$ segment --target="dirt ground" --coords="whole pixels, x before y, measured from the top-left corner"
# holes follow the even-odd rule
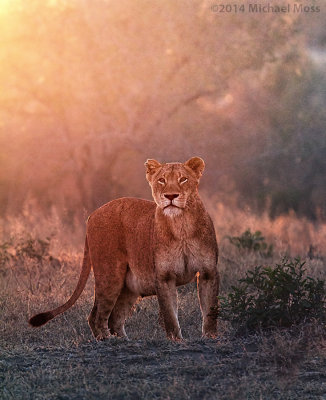
[[[326,399],[326,356],[322,355],[299,356],[296,362],[292,363],[290,368],[283,368],[286,363],[265,357],[259,353],[259,347],[254,339],[238,340],[233,343],[221,343],[217,341],[187,341],[183,343],[171,343],[165,340],[155,341],[127,341],[113,338],[105,342],[97,343],[93,341],[67,347],[47,347],[29,346],[25,348],[6,349],[0,356],[0,396],[1,400],[18,399],[54,399],[58,400],[85,399],[241,399]]]

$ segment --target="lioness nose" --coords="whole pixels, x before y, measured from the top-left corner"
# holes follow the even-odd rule
[[[179,194],[164,194],[164,198],[165,197],[170,200],[171,200],[171,201],[179,196]]]

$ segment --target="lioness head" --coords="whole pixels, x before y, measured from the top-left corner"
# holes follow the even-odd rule
[[[183,211],[186,207],[193,195],[197,195],[197,189],[199,181],[205,167],[204,161],[199,157],[194,157],[183,163],[164,163],[162,164],[153,159],[148,159],[145,164],[147,169],[146,173],[146,177],[152,189],[152,194],[157,206],[161,208],[164,214],[171,217],[181,215]]]

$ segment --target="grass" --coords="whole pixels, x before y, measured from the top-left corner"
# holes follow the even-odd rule
[[[0,243],[13,239],[12,248],[7,246],[10,260],[0,265],[0,399],[235,399],[316,399],[325,396],[326,356],[325,327],[317,321],[312,321],[287,329],[278,329],[239,337],[227,322],[220,321],[219,340],[201,340],[200,335],[201,319],[195,283],[179,288],[179,317],[185,341],[180,344],[168,342],[158,322],[158,307],[156,297],[148,298],[138,303],[126,326],[130,341],[113,338],[103,343],[95,343],[87,323],[87,317],[92,307],[93,295],[93,277],[90,278],[77,304],[70,310],[39,329],[31,329],[26,321],[31,314],[62,304],[70,295],[77,282],[81,266],[83,234],[77,223],[70,232],[54,215],[41,223],[36,216],[27,213],[23,219],[8,220],[3,225]],[[239,211],[229,210],[219,205],[208,204],[216,226],[220,247],[221,295],[227,294],[247,270],[255,266],[276,263],[286,253],[293,256],[300,255],[306,262],[307,274],[318,279],[325,279],[325,255],[320,251],[326,246],[325,225],[314,226],[306,221],[301,221],[292,216],[270,222],[265,215],[260,218]],[[260,230],[268,242],[274,245],[273,257],[267,259],[258,253],[236,248],[223,238],[227,235],[239,235],[249,228],[253,232]],[[43,239],[51,237],[48,253],[40,260],[25,253],[18,257],[13,250],[24,237]],[[319,249],[314,256],[307,257],[310,244]]]

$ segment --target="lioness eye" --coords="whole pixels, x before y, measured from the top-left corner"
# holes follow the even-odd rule
[[[182,184],[188,181],[189,180],[185,177],[181,177],[179,180],[180,184]]]
[[[163,185],[164,185],[166,181],[165,180],[164,178],[159,178],[158,181],[158,183],[162,184]]]

